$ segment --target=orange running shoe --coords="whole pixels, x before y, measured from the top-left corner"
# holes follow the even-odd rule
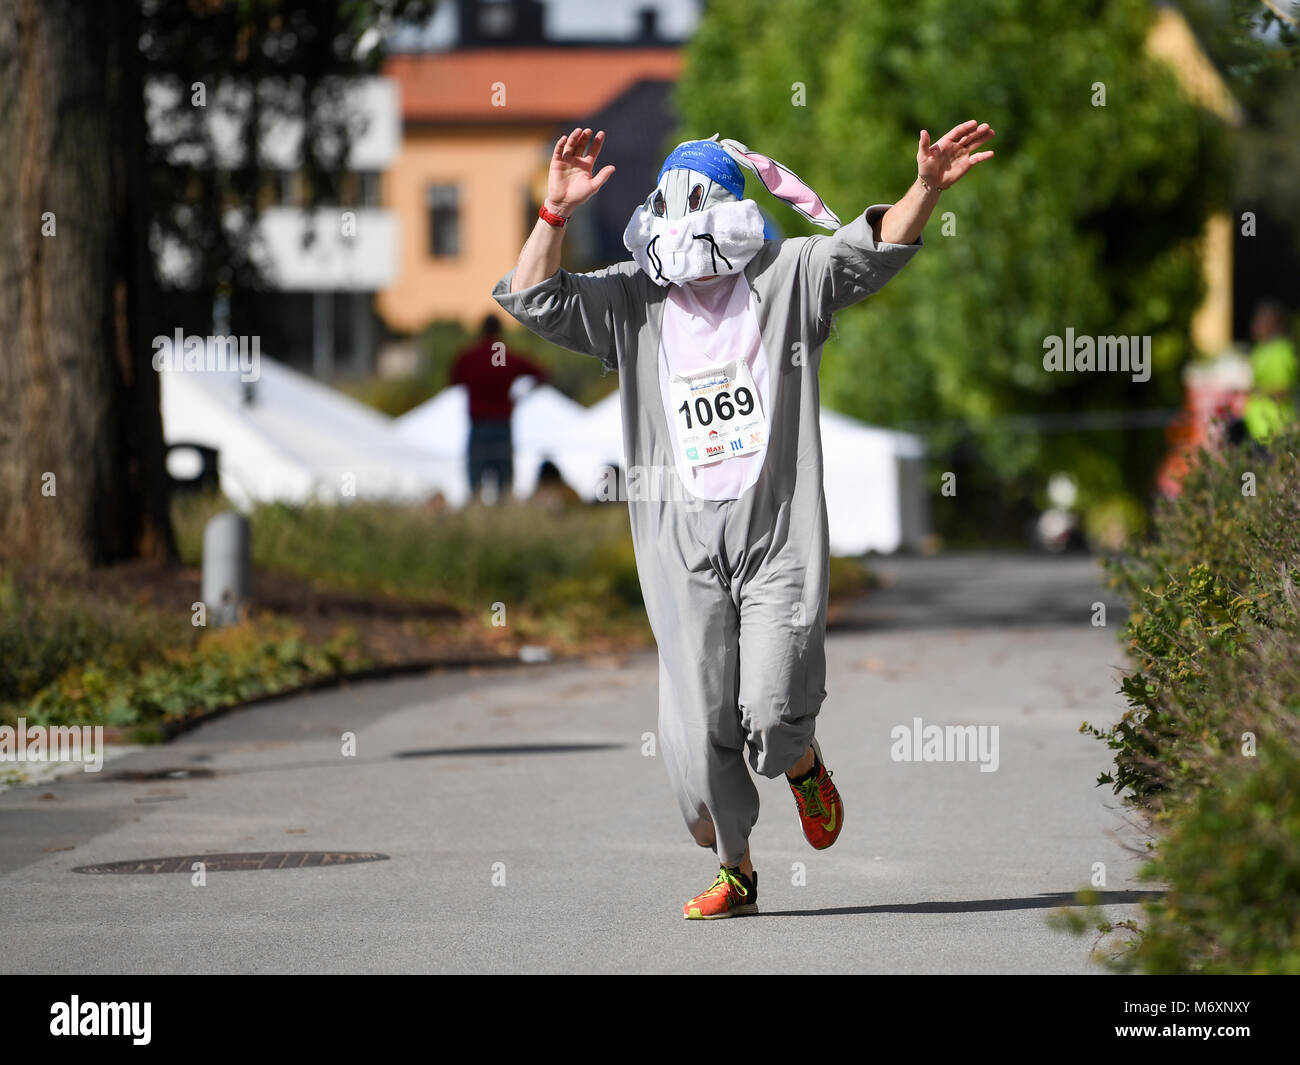
[[[757,912],[757,872],[753,872],[752,879],[739,872],[739,867],[731,868],[722,865],[712,887],[684,904],[683,912],[686,919],[712,920]]]
[[[812,745],[815,757],[813,769],[805,779],[798,783],[793,783],[787,775],[787,781],[795,797],[804,835],[810,844],[816,849],[826,849],[834,843],[842,829],[844,817],[844,805],[827,769],[822,762],[820,746],[814,738]]]

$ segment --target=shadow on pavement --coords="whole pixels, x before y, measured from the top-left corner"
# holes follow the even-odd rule
[[[873,557],[867,562],[880,583],[860,599],[839,609],[829,628],[839,631],[1008,628],[1093,625],[1098,603],[1105,603],[1106,625],[1121,625],[1127,614],[1127,605],[1117,591],[1107,587],[1100,560],[1087,555],[1057,556],[971,552],[924,557],[905,556]]]
[[[488,745],[406,750],[375,758],[349,757],[346,762],[355,766],[374,766],[389,760],[434,757],[504,757],[521,755],[582,753],[625,748],[626,744],[596,743],[558,743],[548,744]],[[124,770],[100,776],[95,784],[123,784],[210,779],[238,775],[276,773],[292,770],[335,768],[341,764],[339,759],[325,761],[284,762],[214,769],[186,767],[167,767],[149,770]]]
[[[1041,894],[1035,897],[1002,899],[896,904],[804,910],[786,910],[782,911],[760,910],[755,916],[779,917],[784,916],[844,915],[882,913],[954,913],[1038,909],[1082,905],[1075,892]],[[1096,905],[1133,904],[1162,897],[1164,892],[1152,890],[1096,892]]]

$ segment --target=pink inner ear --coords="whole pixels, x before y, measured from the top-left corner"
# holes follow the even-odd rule
[[[756,172],[769,192],[799,208],[814,221],[840,224],[840,219],[826,207],[818,195],[791,171],[775,161],[760,153],[742,153],[754,165]]]

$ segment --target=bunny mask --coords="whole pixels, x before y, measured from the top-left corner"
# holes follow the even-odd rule
[[[789,169],[733,140],[721,140],[716,133],[712,139],[683,142],[666,158],[654,190],[632,216],[624,234],[624,244],[647,275],[660,286],[688,282],[705,276],[734,274],[742,271],[764,243],[764,222],[755,201],[742,199],[744,184],[742,166],[754,172],[772,194],[784,200],[811,221],[830,230],[840,227],[840,219],[824,205],[819,196]]]

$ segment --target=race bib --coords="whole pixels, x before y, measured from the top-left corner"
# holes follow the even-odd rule
[[[693,467],[759,451],[765,443],[765,422],[758,393],[747,361],[738,359],[724,365],[676,375],[670,378],[670,395],[678,445],[685,464]]]

